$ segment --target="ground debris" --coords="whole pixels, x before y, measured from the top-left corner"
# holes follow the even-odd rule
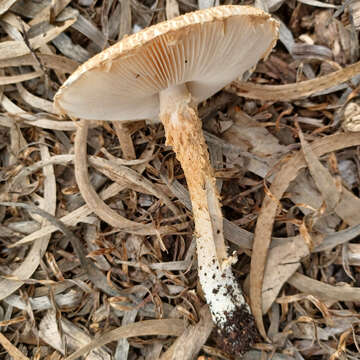
[[[91,359],[196,359],[234,359],[239,352],[247,359],[356,359],[360,350],[359,308],[360,278],[360,141],[359,54],[360,5],[357,1],[273,0],[231,1],[256,5],[274,14],[281,23],[279,43],[267,60],[199,106],[223,207],[225,239],[238,260],[233,269],[251,305],[253,316],[245,312],[228,321],[243,334],[243,338],[225,341],[214,328],[197,279],[195,246],[190,201],[182,169],[165,143],[163,128],[160,124],[93,122],[82,128],[84,141],[80,144],[73,137],[83,123],[61,118],[53,110],[53,95],[80,63],[129,34],[168,17],[229,1],[195,0],[102,0],[53,1],[23,0],[2,0],[0,6],[0,203],[0,359],[74,359],[81,356]],[[74,169],[74,161],[87,164],[79,174]],[[81,159],[74,159],[74,145],[82,148]],[[251,342],[252,349],[241,347]]]

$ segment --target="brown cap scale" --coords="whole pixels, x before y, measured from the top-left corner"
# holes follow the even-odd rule
[[[77,69],[61,87],[54,99],[55,107],[60,113],[82,119],[126,121],[144,119],[155,120],[160,119],[164,125],[168,144],[172,145],[184,170],[193,206],[200,281],[214,321],[225,336],[231,337],[235,350],[244,344],[237,344],[243,331],[235,321],[240,308],[248,308],[230,266],[236,260],[228,255],[223,236],[222,214],[214,177],[196,108],[198,103],[206,99],[251,68],[269,53],[276,42],[278,34],[278,23],[267,14],[253,7],[228,5],[202,10],[187,14],[153,26],[128,37],[94,57]]]

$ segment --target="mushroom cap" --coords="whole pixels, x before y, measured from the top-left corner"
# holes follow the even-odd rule
[[[176,85],[186,83],[194,101],[198,103],[206,99],[251,68],[262,58],[266,57],[276,43],[279,24],[268,14],[254,7],[246,6],[226,5],[192,12],[152,26],[125,38],[90,59],[82,65],[69,77],[56,94],[54,100],[55,109],[61,114],[67,114],[72,117],[93,120],[122,120],[157,119],[159,112],[159,93],[163,90]]]

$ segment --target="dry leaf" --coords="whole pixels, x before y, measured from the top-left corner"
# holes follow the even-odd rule
[[[266,195],[263,202],[258,218],[254,237],[250,276],[250,294],[251,308],[262,336],[266,337],[265,331],[262,318],[262,296],[261,298],[263,280],[266,261],[268,250],[270,244],[273,224],[278,205],[278,202],[273,200],[273,197],[277,199],[281,199],[289,184],[296,176],[299,170],[307,165],[306,164],[301,153],[295,155],[284,164],[277,175],[274,179],[270,188],[270,192],[272,196]],[[339,134],[320,139],[314,142],[311,147],[314,153],[319,156],[329,152],[360,144],[360,138],[354,134]]]
[[[293,275],[300,265],[302,258],[310,254],[309,248],[301,237],[302,236],[296,236],[291,241],[287,241],[283,244],[273,247],[269,252],[267,259],[264,276],[262,294],[262,310],[263,314],[267,313],[280,291],[282,287],[292,275]]]

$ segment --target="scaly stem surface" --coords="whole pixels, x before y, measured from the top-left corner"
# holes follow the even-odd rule
[[[214,171],[210,163],[209,156],[202,130],[201,121],[198,117],[196,108],[185,85],[180,85],[161,92],[160,98],[160,118],[165,128],[167,143],[172,146],[182,166],[188,186],[191,198],[194,217],[197,246],[199,279],[214,321],[221,330],[226,329],[226,333],[236,333],[239,329],[234,329],[233,322],[236,312],[244,305],[248,309],[244,298],[231,269],[232,258],[228,256],[223,235],[223,222],[219,197],[215,185]]]

